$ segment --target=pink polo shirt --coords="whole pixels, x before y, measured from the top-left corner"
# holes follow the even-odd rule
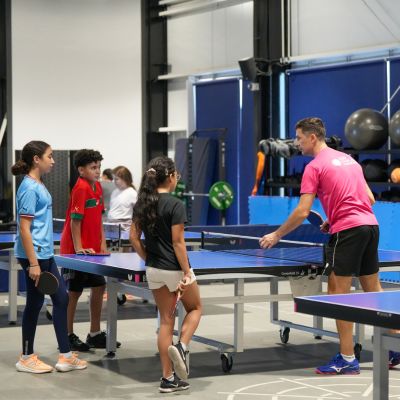
[[[364,225],[378,225],[377,219],[373,213],[366,189],[366,182],[364,178],[361,166],[349,155],[327,147],[322,150],[306,167],[303,176],[301,186],[301,194],[316,194],[320,200],[329,222],[331,234],[354,227]]]

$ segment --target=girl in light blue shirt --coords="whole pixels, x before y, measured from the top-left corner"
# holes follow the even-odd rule
[[[42,175],[50,172],[54,165],[53,152],[49,144],[41,141],[31,141],[22,148],[21,159],[10,169],[14,175],[25,175],[18,189],[16,197],[17,225],[17,235],[14,250],[17,258],[25,273],[27,291],[26,306],[23,314],[22,327],[22,353],[16,365],[18,371],[39,374],[53,371],[53,367],[42,362],[34,352],[34,341],[38,317],[44,301],[44,296],[37,288],[41,272],[46,271],[50,272],[58,279],[59,285],[57,292],[51,296],[53,305],[53,322],[60,352],[55,368],[62,372],[87,368],[86,362],[79,359],[76,354],[71,352],[67,332],[67,316],[68,296],[65,284],[60,275],[54,259],[52,213],[52,198],[42,181]]]

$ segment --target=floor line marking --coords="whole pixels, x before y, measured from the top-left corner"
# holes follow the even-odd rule
[[[332,390],[322,388],[321,390],[326,391],[326,392],[338,395],[343,396],[343,394]],[[311,385],[312,384],[307,384],[303,382],[301,382],[302,385],[313,388],[314,389],[321,389],[317,386]],[[292,380],[285,378],[281,378],[282,380],[287,382],[294,383],[298,384],[299,382],[294,381],[296,380]],[[349,397],[351,396],[347,395],[344,394],[345,397]]]
[[[253,396],[264,397],[271,396],[271,400],[281,398],[279,397],[293,398],[297,398],[304,399],[304,398],[317,400],[321,398],[321,395],[316,396],[312,395],[311,396],[303,395],[279,395],[271,393],[264,393],[232,392],[217,392],[217,394],[228,395],[232,396],[241,395]],[[341,400],[344,398],[342,397],[329,397],[330,400]]]
[[[366,389],[362,395],[362,397],[368,397],[372,391],[373,389],[373,384],[371,383],[367,389]]]

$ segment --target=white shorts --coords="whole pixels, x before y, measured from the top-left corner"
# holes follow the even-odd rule
[[[182,279],[184,275],[183,271],[176,271],[160,269],[151,267],[146,267],[146,276],[149,288],[150,290],[158,289],[164,286],[167,286],[170,292],[174,292],[177,290],[179,283]],[[191,278],[194,282],[196,279],[194,272],[191,269]]]

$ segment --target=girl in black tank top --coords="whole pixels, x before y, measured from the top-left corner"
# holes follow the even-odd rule
[[[186,215],[183,203],[169,194],[175,189],[179,177],[174,162],[166,157],[158,157],[150,161],[142,178],[137,201],[134,208],[130,237],[132,245],[140,257],[145,260],[148,267],[148,277],[151,268],[152,277],[156,276],[155,284],[148,283],[151,289],[160,314],[160,327],[158,337],[158,346],[162,367],[162,377],[159,392],[168,392],[188,389],[190,385],[180,379],[187,379],[188,369],[186,362],[187,348],[200,320],[202,311],[198,285],[191,270],[184,240],[184,224],[186,220]],[[177,345],[172,345],[175,316],[173,310],[178,295],[181,300],[187,313],[183,323],[181,336]],[[169,277],[179,277],[172,288]],[[140,238],[143,231],[145,238],[143,243]]]

